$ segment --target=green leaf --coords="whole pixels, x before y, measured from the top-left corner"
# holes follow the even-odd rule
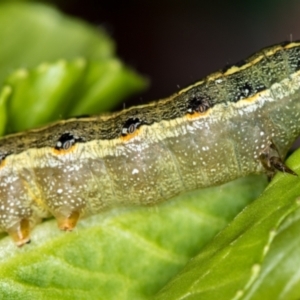
[[[72,233],[58,232],[54,219],[37,226],[32,235],[32,243],[20,249],[15,246],[8,236],[0,241],[0,298],[46,299],[146,299],[153,296],[166,282],[182,268],[189,259],[193,256],[248,203],[260,193],[265,185],[265,181],[258,177],[249,177],[219,187],[188,193],[154,208],[146,208],[116,209],[81,221],[76,231]]]
[[[147,84],[145,80],[121,63],[114,55],[114,48],[113,43],[101,29],[97,29],[81,21],[64,16],[54,9],[44,5],[35,3],[12,3],[6,2],[0,4],[0,40],[5,41],[0,48],[0,61],[1,65],[0,76],[0,92],[1,96],[0,107],[0,135],[4,132],[15,132],[39,126],[60,119],[79,115],[96,114],[110,109],[126,97],[145,88]],[[11,91],[8,96],[7,87]]]
[[[299,247],[300,243],[299,234],[299,219],[300,213],[299,206],[300,182],[298,177],[287,174],[278,174],[268,187],[261,197],[247,207],[210,243],[188,264],[181,273],[177,276],[157,295],[156,299],[296,299],[300,299],[300,285],[299,264],[300,258]],[[292,169],[299,173],[300,169],[300,150],[289,159],[288,164]]]
[[[0,53],[0,86],[6,77],[13,71],[20,68],[26,69],[35,67],[44,62],[53,62],[61,59],[66,60],[73,60],[79,57],[83,57],[87,59],[104,60],[112,57],[114,53],[114,45],[102,29],[93,27],[77,19],[66,17],[54,9],[42,4],[34,3],[6,2],[0,4],[0,38],[1,42]]]
[[[146,82],[132,71],[124,66],[118,59],[111,59],[103,61],[89,61],[82,58],[71,61],[62,60],[52,63],[44,63],[35,68],[30,70],[22,69],[16,71],[5,80],[6,85],[11,86],[12,92],[7,102],[8,127],[10,131],[15,132],[31,128],[48,123],[53,120],[79,115],[94,114],[111,109],[122,99],[132,93],[142,89],[146,86]]]
[[[131,70],[124,67],[118,60],[111,60],[104,64],[91,64],[87,66],[87,71],[81,83],[82,87],[78,92],[77,97],[81,100],[72,108],[68,114],[70,116],[74,116],[82,114],[94,114],[99,112],[108,111],[114,107],[116,103],[120,103],[120,101],[133,93],[144,89],[147,85],[147,81],[139,76]],[[97,103],[101,103],[101,106]]]

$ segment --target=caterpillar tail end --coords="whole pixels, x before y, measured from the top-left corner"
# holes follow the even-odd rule
[[[14,224],[14,225],[7,229],[6,230],[13,240],[18,247],[21,247],[26,244],[30,243],[30,223],[28,219],[21,219],[20,221]]]

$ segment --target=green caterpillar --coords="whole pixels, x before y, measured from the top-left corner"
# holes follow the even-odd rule
[[[147,105],[136,106],[108,116],[99,116],[87,118],[75,118],[58,122],[43,128],[6,136],[0,140],[0,229],[9,233],[19,247],[30,241],[30,230],[42,219],[51,215],[57,219],[59,228],[72,231],[79,218],[98,213],[108,208],[123,205],[151,205],[168,199],[182,192],[220,184],[252,173],[267,173],[270,177],[277,170],[295,174],[283,164],[283,160],[288,150],[300,133],[300,42],[292,42],[274,46],[264,49],[242,62],[215,73],[167,98]]]

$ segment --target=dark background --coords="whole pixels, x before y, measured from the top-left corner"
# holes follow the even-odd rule
[[[52,3],[65,13],[73,16],[79,17],[96,26],[103,26],[115,41],[117,48],[117,54],[128,64],[149,78],[151,84],[149,90],[142,94],[126,101],[126,106],[132,103],[143,103],[165,97],[185,86],[216,70],[245,58],[263,47],[287,40],[295,40],[300,38],[300,0],[264,0],[200,1],[192,0],[178,1],[174,0],[156,1],[138,1],[134,0],[120,1],[65,0],[63,1],[45,1]]]

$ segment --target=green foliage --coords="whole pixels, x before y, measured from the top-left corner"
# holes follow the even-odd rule
[[[127,96],[142,89],[146,86],[146,81],[126,67],[115,57],[113,43],[103,30],[94,28],[78,20],[65,17],[53,9],[41,4],[15,3],[0,4],[0,40],[2,41],[0,49],[0,87],[2,84],[2,91],[0,95],[0,121],[0,133],[20,131],[41,125],[57,119],[86,114],[96,114],[100,112],[109,110]]]
[[[300,186],[299,178],[286,174],[278,174],[261,196],[255,201],[266,185],[266,180],[262,177],[243,178],[221,186],[188,193],[153,208],[118,208],[81,221],[73,233],[59,232],[53,219],[44,222],[36,227],[32,234],[32,243],[20,249],[3,233],[0,243],[0,299],[213,299],[300,299],[299,275],[300,215],[298,198]],[[0,4],[0,38],[2,42],[0,49],[0,132],[22,130],[65,117],[109,110],[126,96],[145,87],[145,81],[124,65],[114,55],[113,43],[101,29],[96,29],[78,20],[71,19],[44,5],[15,3]],[[287,162],[294,171],[300,172],[300,151]]]

